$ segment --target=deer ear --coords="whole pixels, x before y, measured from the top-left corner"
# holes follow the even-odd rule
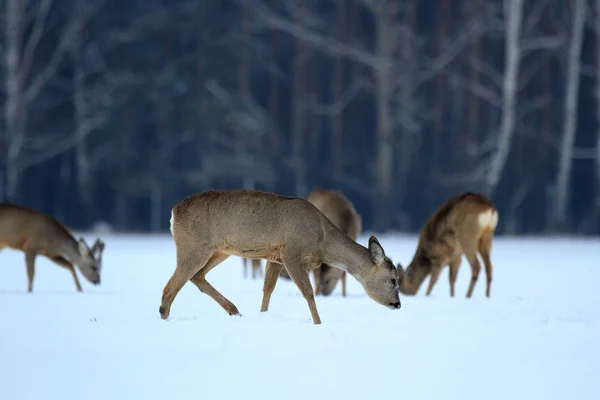
[[[92,253],[96,253],[99,255],[101,255],[104,249],[105,244],[104,243],[100,238],[97,238],[92,249]]]
[[[372,259],[377,265],[382,264],[385,260],[385,253],[375,236],[371,236],[369,239],[369,249],[371,256]]]
[[[78,247],[80,255],[85,256],[89,254],[89,248],[82,237],[80,237],[78,243]]]

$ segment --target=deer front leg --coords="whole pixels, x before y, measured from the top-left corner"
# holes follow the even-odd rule
[[[62,267],[65,268],[70,271],[74,280],[76,287],[77,292],[82,292],[82,288],[79,281],[75,270],[72,264],[60,257],[56,257],[51,259],[53,262]]]
[[[426,292],[426,296],[429,296],[438,279],[441,272],[442,268],[441,266],[432,267],[431,272],[428,288]]]
[[[283,264],[275,263],[271,262],[267,262],[265,268],[265,274],[263,290],[263,296],[261,308],[260,312],[264,312],[268,311],[271,296],[273,292],[277,282],[280,273],[283,267]]]
[[[314,292],[309,277],[307,269],[300,262],[293,262],[289,263],[284,259],[286,269],[291,278],[300,290],[307,302],[311,313],[314,324],[322,324],[318,314],[314,297]]]
[[[321,294],[321,273],[322,269],[320,264],[318,267],[312,270],[315,284],[314,293],[314,294],[319,295]]]
[[[346,297],[346,272],[344,271],[341,276],[342,290],[342,296],[345,297]]]
[[[455,290],[455,284],[460,264],[461,264],[461,258],[460,256],[450,261],[449,266],[449,274],[450,296],[454,298]]]
[[[27,250],[25,253],[25,259],[27,271],[28,283],[28,292],[31,293],[33,289],[33,282],[35,271],[35,261],[37,254],[35,251],[31,250]]]

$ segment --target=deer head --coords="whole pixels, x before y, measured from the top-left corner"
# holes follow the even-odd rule
[[[78,247],[80,258],[77,263],[79,269],[86,279],[95,285],[100,285],[100,276],[102,264],[102,253],[104,249],[104,243],[98,238],[90,250],[89,246],[81,236],[78,242]]]
[[[371,235],[368,247],[374,267],[368,270],[365,275],[361,276],[361,282],[368,296],[378,303],[393,309],[399,309],[401,305],[399,297],[398,276],[398,272],[391,261],[385,254],[383,249],[375,237]]]

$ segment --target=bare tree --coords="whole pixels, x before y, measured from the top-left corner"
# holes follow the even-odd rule
[[[4,72],[6,93],[4,108],[5,161],[6,181],[5,196],[9,199],[15,198],[21,172],[27,168],[69,148],[74,144],[70,138],[68,142],[56,141],[56,137],[49,140],[43,140],[43,144],[39,144],[41,139],[32,138],[36,144],[28,146],[28,123],[32,114],[32,105],[37,100],[47,84],[51,81],[73,43],[72,39],[83,24],[97,8],[99,3],[85,7],[83,12],[67,11],[68,6],[60,7],[64,12],[65,27],[60,33],[58,41],[42,66],[36,58],[41,42],[48,31],[47,22],[50,10],[54,4],[54,0],[41,0],[31,3],[21,0],[6,0],[5,5],[6,28],[4,32]],[[33,156],[24,159],[23,151],[27,146],[39,149]]]
[[[492,196],[502,177],[512,146],[516,129],[524,116],[546,104],[546,99],[542,96],[530,99],[527,103],[519,104],[518,97],[521,90],[535,77],[538,66],[535,62],[529,69],[523,71],[522,62],[537,49],[550,51],[563,45],[565,38],[561,32],[547,36],[539,34],[536,28],[548,4],[548,0],[540,0],[524,15],[524,0],[503,0],[503,20],[491,22],[492,31],[500,31],[504,33],[504,64],[502,74],[495,70],[493,66],[482,60],[473,60],[473,67],[493,85],[487,86],[478,81],[468,81],[461,78],[455,78],[473,93],[491,105],[501,110],[500,124],[498,129],[493,128],[488,133],[483,143],[472,144],[470,152],[482,158],[478,168],[465,174],[446,178],[447,183],[452,184],[459,182],[482,183],[483,191]]]
[[[581,57],[585,20],[586,0],[573,0],[574,4],[569,48],[568,52],[565,102],[564,104],[565,112],[563,125],[562,144],[560,148],[560,157],[559,159],[553,219],[553,223],[554,227],[565,226],[569,192],[569,187],[570,177],[577,124],[577,109],[580,81]]]
[[[394,163],[395,135],[398,127],[409,128],[402,131],[407,135],[416,133],[414,95],[419,86],[435,77],[439,71],[446,67],[457,55],[485,29],[483,21],[476,20],[469,24],[457,37],[450,41],[442,53],[435,59],[429,60],[416,76],[411,76],[412,69],[407,67],[416,54],[410,48],[410,43],[418,42],[409,27],[399,17],[407,3],[397,0],[361,0],[361,2],[372,15],[375,22],[375,46],[373,50],[367,50],[357,44],[344,43],[321,29],[327,25],[310,13],[304,12],[292,21],[274,13],[262,4],[256,4],[255,13],[257,19],[270,28],[281,30],[310,45],[333,56],[342,56],[368,67],[372,75],[374,83],[374,95],[377,106],[376,164],[373,172],[376,190],[370,193],[376,210],[375,229],[386,230],[390,224],[389,216],[392,204],[392,188],[394,180]],[[403,144],[402,150],[410,153],[412,148]],[[401,162],[408,166],[410,158]]]
[[[517,90],[518,90],[521,55],[522,48],[520,35],[521,31],[523,15],[523,6],[524,0],[504,0],[504,12],[506,23],[505,55],[504,74],[502,86],[502,120],[499,135],[496,153],[492,160],[489,172],[486,178],[486,192],[491,195],[498,184],[510,151],[516,122]]]

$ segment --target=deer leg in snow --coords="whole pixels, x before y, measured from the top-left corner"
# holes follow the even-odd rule
[[[438,279],[442,269],[441,266],[436,266],[438,267],[433,267],[431,270],[430,278],[428,288],[426,292],[426,296],[429,296]]]
[[[167,283],[163,290],[161,305],[158,309],[162,319],[167,319],[170,313],[170,308],[176,296],[181,289],[209,259],[212,254],[208,252],[198,253],[188,252],[184,253],[177,250],[177,266],[173,274]]]
[[[60,257],[56,257],[51,259],[53,262],[71,272],[72,275],[78,292],[82,292],[82,288],[79,281],[75,270],[72,264]]]
[[[275,263],[271,262],[267,262],[265,268],[265,274],[263,290],[263,296],[261,308],[261,312],[265,312],[268,311],[271,295],[275,287],[280,273],[282,268],[283,268],[283,264]]]
[[[37,255],[36,251],[28,250],[25,253],[25,259],[27,271],[28,283],[28,292],[32,293],[33,289],[33,282],[35,271],[35,259]]]
[[[208,272],[228,258],[228,254],[216,252],[218,253],[213,254],[204,267],[203,267],[189,280],[197,286],[199,290],[211,297],[214,300],[230,315],[239,315],[239,312],[234,304],[232,303],[214,288],[211,284],[206,281],[205,277]]]
[[[449,266],[449,274],[450,296],[454,298],[455,290],[455,284],[460,264],[461,264],[461,257],[458,257],[458,258],[450,261]]]
[[[309,277],[307,269],[298,261],[294,260],[290,262],[284,259],[285,267],[291,278],[297,286],[308,304],[314,324],[322,324],[318,314],[314,297],[314,292]]]

